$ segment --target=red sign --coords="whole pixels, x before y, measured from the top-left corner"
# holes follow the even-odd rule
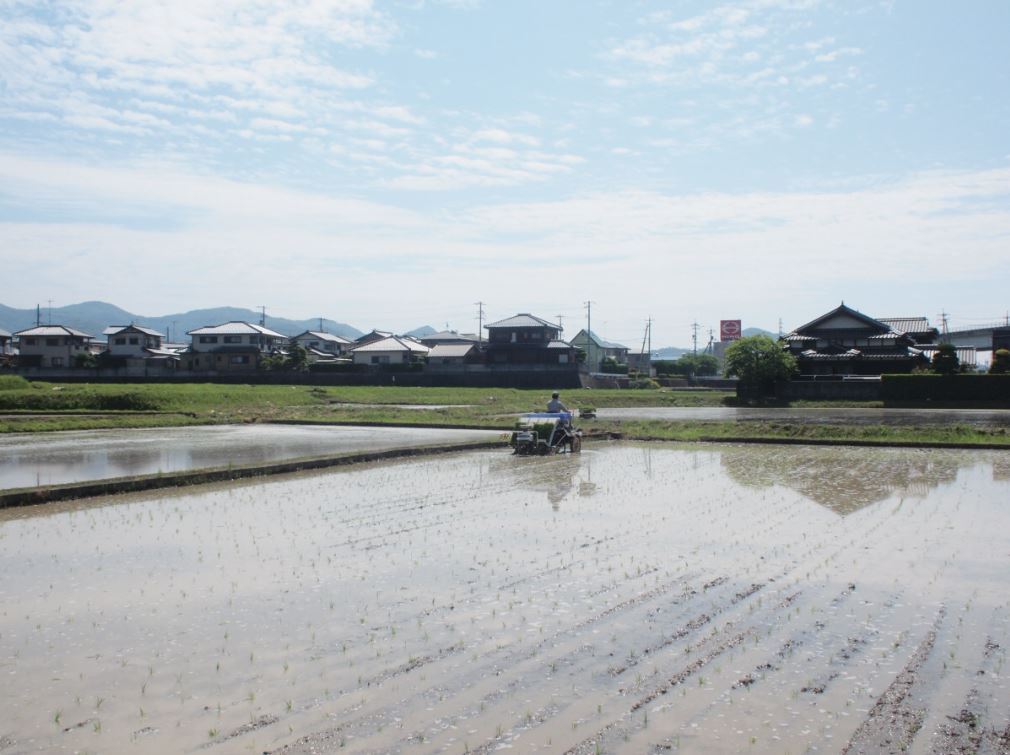
[[[733,341],[742,337],[742,320],[720,320],[720,340],[724,342]]]

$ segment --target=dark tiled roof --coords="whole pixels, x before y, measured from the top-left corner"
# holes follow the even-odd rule
[[[521,313],[512,317],[485,325],[486,328],[548,327],[559,331],[563,329],[559,325],[527,313]]]

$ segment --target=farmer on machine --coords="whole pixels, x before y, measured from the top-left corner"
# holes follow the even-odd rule
[[[560,401],[558,392],[553,392],[552,397],[547,406],[547,411],[553,413],[564,412],[568,411],[567,407]]]

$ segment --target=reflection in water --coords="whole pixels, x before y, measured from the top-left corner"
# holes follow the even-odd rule
[[[779,485],[790,488],[841,515],[846,515],[891,496],[924,497],[936,486],[954,481],[960,467],[978,462],[978,455],[969,456],[957,451],[801,446],[741,446],[724,449],[721,455],[722,466],[735,482],[748,487],[765,487]]]
[[[592,480],[592,454],[588,452],[578,454],[566,454],[544,457],[520,457],[508,454],[491,460],[488,464],[488,472],[495,475],[504,475],[511,479],[516,488],[546,493],[548,500],[555,511],[560,510],[560,503],[573,493],[580,497],[593,496],[598,488]]]

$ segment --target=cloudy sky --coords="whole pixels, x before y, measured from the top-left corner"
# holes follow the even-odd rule
[[[325,316],[366,329],[406,330],[424,324],[474,331],[479,300],[491,321],[523,311],[562,321],[569,336],[585,323],[585,302],[591,300],[594,331],[635,346],[652,317],[654,346],[690,343],[691,322],[717,329],[719,319],[742,318],[745,326],[792,329],[844,301],[874,317],[949,314],[952,326],[1002,319],[1010,308],[1010,46],[1010,4],[1004,0],[665,0],[129,0],[0,0],[0,303],[16,307],[104,300],[148,316],[218,305],[267,307],[268,314],[297,318]]]

